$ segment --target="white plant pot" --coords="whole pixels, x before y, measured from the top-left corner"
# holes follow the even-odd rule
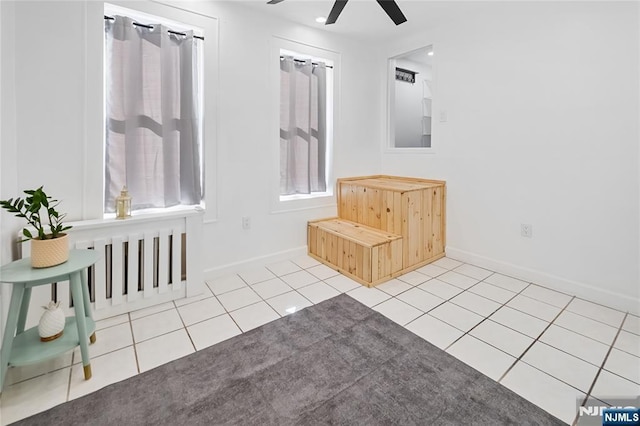
[[[60,234],[59,238],[41,240],[36,238],[31,240],[31,264],[33,268],[44,268],[58,265],[67,261],[69,256],[69,251],[68,234]]]
[[[56,302],[50,301],[48,306],[42,306],[45,310],[38,324],[38,332],[41,341],[45,342],[54,340],[63,335],[66,319],[65,314],[62,308],[60,308],[60,302]]]

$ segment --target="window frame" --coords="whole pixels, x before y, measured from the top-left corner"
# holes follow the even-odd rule
[[[198,104],[198,110],[194,112],[200,116],[197,139],[198,143],[198,158],[200,194],[200,198],[198,203],[190,204],[180,204],[162,207],[156,206],[134,209],[132,204],[132,214],[144,214],[148,213],[188,209],[192,209],[196,207],[204,207],[204,163],[203,138],[204,134],[203,130],[204,104],[203,100],[204,94],[204,61],[203,46],[204,40],[196,40],[193,41],[198,44],[197,51],[197,87],[199,88],[196,100]],[[145,24],[156,24],[165,26],[173,31],[182,32],[193,31],[194,36],[203,37],[204,31],[200,28],[179,22],[162,17],[139,12],[134,10],[105,3],[104,7],[105,11],[105,16],[124,16],[138,22]],[[109,211],[109,203],[105,203],[104,207],[105,211],[105,217],[115,217],[115,211]],[[109,67],[107,63],[106,55],[105,53],[104,74],[105,83],[108,75]],[[107,174],[107,166],[105,163],[104,174]],[[108,101],[105,90],[105,106]],[[106,135],[103,141],[106,149]],[[148,83],[148,80],[144,80],[143,84]],[[105,27],[107,23],[107,18],[105,18]],[[105,113],[105,123],[107,117]],[[114,208],[113,203],[110,208]],[[105,128],[105,136],[107,132]]]
[[[113,214],[104,212],[104,180],[105,152],[104,137],[105,97],[104,18],[106,7],[111,6],[116,9],[132,10],[137,15],[133,17],[148,15],[160,17],[163,21],[176,23],[203,30],[205,39],[203,46],[203,73],[206,77],[203,82],[203,110],[202,166],[204,193],[201,205],[187,206],[177,206],[165,209],[138,210],[139,214],[166,215],[175,210],[186,209],[204,210],[204,223],[216,222],[218,217],[217,183],[218,165],[217,147],[218,135],[219,51],[219,23],[217,17],[205,14],[188,11],[177,7],[145,0],[137,2],[112,1],[106,2],[87,2],[85,10],[86,21],[85,66],[85,126],[84,130],[86,143],[83,156],[85,166],[83,188],[83,219],[111,218]]]
[[[340,56],[338,52],[283,38],[274,36],[271,45],[269,63],[272,93],[271,112],[272,131],[269,139],[272,150],[272,176],[270,180],[270,209],[272,213],[311,209],[323,207],[335,206],[335,180],[333,168],[333,146],[336,139],[336,125],[338,113]],[[321,193],[286,195],[280,195],[280,58],[281,54],[288,54],[300,58],[309,58],[313,60],[322,61],[334,68],[327,70],[327,110],[326,173],[327,187],[326,191]]]

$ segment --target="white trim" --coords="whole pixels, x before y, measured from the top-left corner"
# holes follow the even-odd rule
[[[446,247],[446,255],[450,258],[482,267],[529,282],[536,283],[554,290],[566,293],[592,302],[635,314],[640,315],[640,299],[627,295],[623,295],[587,284],[574,281],[528,268],[497,260],[459,249]]]
[[[104,2],[86,2],[85,7],[84,68],[85,83],[84,88],[84,119],[82,125],[85,137],[82,152],[83,157],[82,208],[81,219],[90,219],[102,217],[104,201],[104,72]]]
[[[293,212],[309,210],[313,210],[327,208],[337,208],[337,204],[335,203],[335,199],[332,199],[330,203],[322,203],[318,202],[317,204],[307,205],[295,205],[289,208],[284,207],[280,209],[273,210],[269,213],[273,214],[286,213]]]
[[[284,195],[280,195],[280,201],[282,202],[287,201],[291,201],[307,199],[327,197],[332,197],[334,193],[326,191],[324,192],[313,192],[309,194],[300,194]]]
[[[386,154],[396,155],[394,154],[404,155],[408,154],[415,155],[432,155],[436,154],[436,150],[433,146],[431,147],[419,147],[403,148],[397,147],[399,148],[393,148],[388,146],[382,151]]]
[[[260,256],[241,261],[219,266],[212,268],[205,269],[204,274],[205,281],[208,280],[237,273],[247,269],[263,266],[291,259],[291,258],[306,255],[307,253],[307,245],[282,251],[272,254]]]
[[[72,226],[74,230],[90,229],[111,228],[115,226],[128,225],[133,223],[140,224],[150,222],[156,222],[166,220],[171,220],[182,217],[187,218],[203,215],[203,209],[199,208],[189,208],[170,211],[150,212],[146,213],[134,214],[129,218],[125,219],[115,219],[115,217],[71,222],[65,222],[65,225]]]

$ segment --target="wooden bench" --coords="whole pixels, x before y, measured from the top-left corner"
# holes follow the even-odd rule
[[[310,255],[335,269],[368,286],[373,286],[434,261],[444,256],[446,240],[445,208],[446,190],[444,181],[379,175],[374,176],[337,179],[338,217],[309,222],[308,241]],[[356,256],[355,263],[348,257],[352,247]],[[358,250],[362,250],[362,263],[358,263]]]
[[[364,285],[371,286],[378,284],[387,280],[402,269],[402,237],[397,235],[339,218],[331,218],[308,223],[308,242],[310,255]]]

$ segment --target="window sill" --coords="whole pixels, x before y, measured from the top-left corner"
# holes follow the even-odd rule
[[[141,219],[178,216],[183,215],[189,212],[200,213],[205,211],[204,206],[200,205],[195,205],[189,206],[179,205],[174,207],[164,208],[154,208],[138,210],[132,212],[132,216],[126,220],[139,218]],[[103,220],[107,221],[116,219],[115,213],[104,213]]]
[[[402,148],[388,147],[384,150],[385,154],[413,154],[411,155],[418,154],[436,154],[436,150],[432,147],[412,147]]]
[[[310,194],[300,194],[285,196],[279,196],[278,200],[272,208],[271,213],[281,213],[295,211],[314,209],[332,207],[336,206],[335,198],[332,190],[327,192]]]
[[[304,194],[282,195],[279,197],[279,201],[282,202],[301,200],[306,200],[311,199],[332,197],[334,193],[330,192],[324,192],[320,193]]]

